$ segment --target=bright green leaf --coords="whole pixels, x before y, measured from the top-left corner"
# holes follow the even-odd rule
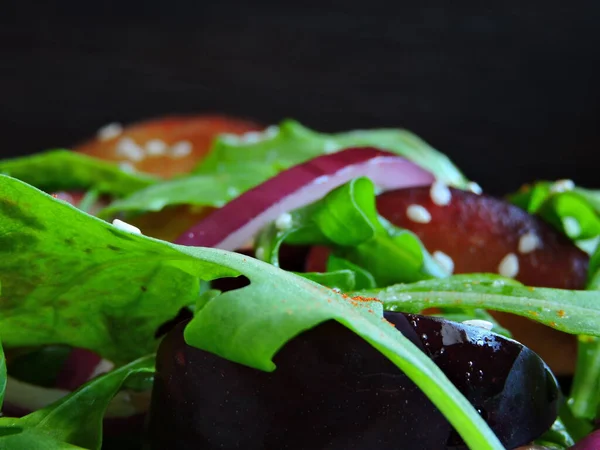
[[[142,358],[129,364],[94,379],[67,396],[48,406],[21,418],[0,418],[0,449],[52,449],[73,448],[100,449],[102,441],[102,423],[106,409],[112,399],[128,378],[141,374],[154,372],[154,356]]]
[[[600,292],[592,291],[576,291],[545,288],[533,288],[524,286],[514,281],[490,274],[468,274],[454,276],[444,279],[427,280],[415,283],[395,285],[384,289],[361,291],[356,294],[380,299],[384,304],[385,309],[417,313],[426,308],[437,307],[450,307],[473,308],[508,312],[526,317],[567,333],[600,336]]]
[[[159,241],[125,232],[107,223],[83,213],[73,207],[12,178],[0,176],[0,281],[2,285],[0,308],[0,328],[5,348],[57,344],[65,344],[92,350],[112,361],[122,363],[154,351],[158,343],[154,337],[155,330],[163,323],[175,316],[181,308],[195,302],[199,291],[199,277],[211,278],[235,274],[225,268],[192,260]]]
[[[0,342],[0,410],[3,404],[6,387],[7,381],[7,376],[6,361],[4,353],[2,344]]]
[[[280,171],[309,160],[317,156],[353,147],[374,147],[392,152],[408,159],[434,174],[439,179],[450,185],[464,188],[468,181],[446,156],[434,149],[421,139],[407,130],[393,129],[359,130],[333,134],[317,133],[292,120],[285,120],[277,127],[267,129],[260,140],[249,142],[242,137],[228,135],[219,137],[214,143],[210,153],[195,171],[201,173],[228,172],[230,167],[245,163],[253,163],[260,161]]]
[[[388,223],[384,226],[376,211],[374,184],[367,178],[357,178],[333,190],[320,200],[301,209],[291,212],[291,227],[285,230],[277,230],[275,223],[266,227],[257,237],[257,246],[265,261],[278,265],[278,254],[280,247],[284,242],[294,245],[325,245],[331,248],[335,257],[343,259],[360,268],[365,276],[360,282],[371,283],[366,279],[368,272],[377,286],[385,286],[400,282],[409,282],[429,278],[446,276],[445,272],[431,257],[419,239],[411,232],[393,227]]]
[[[114,195],[118,197],[130,194],[153,184],[158,180],[149,175],[140,173],[132,173],[121,170],[116,164],[94,158],[78,153],[66,150],[53,150],[47,152],[0,161],[0,174],[8,175],[23,181],[47,192],[52,192],[64,190],[94,190],[98,193]]]
[[[137,191],[128,197],[115,201],[99,213],[99,217],[109,217],[119,212],[133,212],[158,211],[167,206],[187,204],[197,206],[221,207],[242,193],[259,184],[277,173],[272,167],[262,164],[248,163],[243,165],[233,166],[227,172],[202,175],[196,175],[174,179],[155,184],[145,189]]]

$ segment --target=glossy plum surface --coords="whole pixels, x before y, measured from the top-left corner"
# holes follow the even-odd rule
[[[275,358],[278,369],[269,374],[237,364],[185,344],[182,333],[186,323],[181,323],[165,337],[159,350],[149,425],[149,447],[153,449],[230,449],[263,450],[289,449],[336,450],[459,449],[466,448],[460,438],[437,409],[401,371],[363,340],[333,320],[320,325],[288,342]],[[559,395],[556,380],[539,357],[522,345],[482,329],[435,318],[399,313],[386,313],[386,318],[431,357],[480,412],[508,449],[530,442],[548,429],[556,417]]]

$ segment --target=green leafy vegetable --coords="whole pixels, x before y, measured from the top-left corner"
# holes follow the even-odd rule
[[[527,186],[520,191],[509,196],[510,201],[532,214],[537,214],[567,236],[576,241],[583,241],[595,238],[600,234],[600,193],[577,187],[567,190],[556,188],[557,184],[546,181],[541,181],[531,186]]]
[[[583,335],[578,337],[578,348],[576,373],[570,395],[569,405],[575,417],[593,420],[598,412],[598,408],[600,405],[600,339],[596,337]]]
[[[272,166],[250,162],[242,165],[232,165],[227,172],[202,175],[196,175],[179,178],[155,184],[145,189],[138,191],[123,199],[115,201],[99,213],[99,217],[109,217],[119,212],[131,212],[158,211],[168,206],[188,204],[198,206],[221,207],[239,195],[275,175],[277,172]]]
[[[592,430],[592,422],[600,412],[600,338],[582,334],[578,338],[577,359],[575,374],[567,403],[570,413],[567,424],[574,434],[578,437],[582,437]],[[589,273],[587,289],[600,297],[600,248],[598,248],[590,260]]]
[[[122,170],[115,164],[66,150],[53,150],[47,152],[0,161],[0,174],[8,175],[23,181],[47,192],[52,192],[64,190],[94,190],[98,193],[113,195],[119,197],[127,195],[154,184],[157,180],[153,177],[140,173],[130,173]]]
[[[467,181],[461,173],[446,156],[434,149],[409,131],[397,129],[360,130],[334,134],[317,133],[292,120],[285,120],[276,128],[267,129],[261,140],[249,142],[245,139],[230,135],[222,136],[216,140],[210,153],[197,169],[197,173],[227,172],[231,166],[249,162],[261,161],[279,171],[306,161],[323,154],[335,152],[346,148],[370,146],[395,153],[412,161],[434,174],[439,179],[450,185],[461,187],[466,186]]]
[[[105,374],[87,383],[74,392],[46,407],[21,418],[0,418],[0,449],[51,449],[74,448],[99,449],[102,442],[102,421],[106,410],[111,400],[127,380],[141,374],[150,374],[154,372],[154,356],[148,356]]]
[[[575,291],[545,288],[533,288],[524,286],[515,281],[490,274],[468,274],[454,276],[444,279],[427,280],[409,284],[401,284],[378,290],[358,291],[357,295],[379,298],[384,304],[385,309],[417,313],[426,308],[437,307],[450,307],[473,308],[508,312],[526,317],[567,333],[600,336],[600,293],[593,291]]]
[[[555,421],[550,430],[549,430],[542,436],[534,442],[538,445],[547,447],[550,449],[554,449],[561,450],[569,448],[574,445],[574,442],[560,418]]]
[[[2,345],[0,344],[0,409],[3,404],[6,387],[7,380],[7,376],[6,361]]]
[[[212,206],[219,207],[246,191],[284,170],[318,156],[356,146],[372,146],[403,156],[430,171],[439,179],[451,185],[465,188],[467,180],[448,158],[411,133],[405,130],[382,129],[331,134],[317,133],[291,120],[286,120],[278,127],[271,127],[263,134],[261,139],[249,141],[243,137],[224,135],[216,139],[209,154],[195,171],[195,175],[161,183],[138,192],[125,199],[116,201],[101,213],[101,217],[108,217],[118,212],[134,212],[157,211],[167,206],[186,204],[197,206]]]
[[[372,274],[365,269],[343,258],[338,257],[334,254],[330,254],[326,264],[326,270],[328,273],[336,271],[347,270],[351,271],[354,275],[355,283],[355,287],[348,290],[354,290],[376,288],[376,281]]]
[[[433,260],[418,238],[411,232],[393,227],[377,214],[375,203],[375,189],[373,183],[367,178],[358,178],[333,190],[322,199],[301,209],[292,212],[292,226],[284,230],[278,230],[276,224],[272,224],[264,229],[257,238],[258,253],[263,255],[262,259],[278,267],[278,251],[283,242],[301,245],[326,245],[332,248],[334,255],[357,267],[362,276],[360,280],[362,284],[372,284],[371,277],[378,286],[385,286],[400,282],[407,282],[446,275],[442,268]],[[333,260],[330,264],[336,265],[342,264],[340,260]]]
[[[8,348],[15,347],[62,344],[89,349],[116,363],[124,363],[155,350],[157,344],[154,334],[158,326],[175,316],[181,308],[195,302],[199,291],[199,277],[215,277],[231,275],[231,270],[187,257],[162,242],[124,232],[107,223],[92,217],[17,180],[0,175],[0,281],[2,285],[0,308],[0,328],[4,345]]]
[[[600,291],[600,245],[593,254],[590,259],[588,271],[588,278],[587,289]]]
[[[207,279],[243,274],[250,279],[251,285],[216,296],[207,296],[197,306],[196,315],[185,330],[186,342],[237,362],[264,370],[274,370],[273,355],[288,341],[302,331],[330,319],[337,320],[365,339],[406,373],[425,393],[450,421],[470,447],[481,449],[501,449],[502,445],[481,417],[435,364],[409,340],[383,320],[380,314],[356,307],[334,291],[298,276],[240,254],[205,248],[184,247],[124,232],[58,201],[19,181],[0,176],[0,223],[1,249],[8,241],[13,243],[12,252],[1,257],[0,277],[4,285],[1,329],[13,344],[30,339],[26,335],[35,335],[38,341],[72,340],[70,334],[77,328],[79,340],[109,356],[124,360],[118,350],[129,356],[148,346],[149,325],[160,312],[172,305],[192,304],[191,299],[198,296],[199,288],[196,277]],[[75,425],[76,408],[65,407],[64,415],[56,412],[64,409],[41,410],[27,417],[24,422],[6,422],[3,439],[36,439],[44,433],[36,427],[48,424],[57,432],[50,435],[54,443],[65,441],[93,447],[90,427]],[[157,310],[158,293],[140,297],[140,276],[145,287],[150,272],[161,280],[162,302]],[[77,264],[69,255],[93,244],[92,253],[77,254]],[[160,277],[164,268],[170,268],[170,284]],[[110,373],[119,379],[110,386],[122,384],[119,370]],[[78,243],[74,250],[65,239],[66,235]],[[104,285],[114,277],[117,283],[108,288]],[[27,327],[26,333],[18,331],[17,327]],[[97,402],[99,393],[89,393]],[[153,292],[154,286],[149,286],[144,293]],[[176,296],[165,299],[165,291]],[[68,269],[62,259],[69,260]],[[124,271],[129,277],[118,276]],[[113,324],[120,319],[128,322]]]
[[[296,273],[296,274],[319,284],[345,292],[355,290],[357,285],[355,272],[351,270],[337,270],[324,273],[313,272],[301,273]]]

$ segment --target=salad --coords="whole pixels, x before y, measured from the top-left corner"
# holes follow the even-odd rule
[[[579,187],[569,179],[535,181],[502,199],[488,196],[444,155],[413,134],[401,129],[360,130],[333,134],[318,133],[290,119],[268,128],[246,120],[215,116],[191,116],[148,121],[126,127],[111,123],[73,151],[61,149],[0,161],[0,403],[0,449],[146,448],[151,449],[496,449],[599,449],[600,395],[600,190]]]

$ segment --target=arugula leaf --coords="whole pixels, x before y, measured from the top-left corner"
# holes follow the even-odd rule
[[[567,333],[600,336],[600,293],[595,291],[575,291],[545,288],[526,287],[516,281],[491,274],[464,274],[442,279],[427,280],[409,284],[399,284],[384,289],[359,291],[355,295],[379,298],[384,304],[384,309],[418,313],[426,308],[437,307],[450,307],[473,308],[508,312],[526,317]]]
[[[304,273],[294,272],[298,275],[302,277],[324,286],[339,290],[342,292],[348,292],[356,289],[356,285],[357,287],[355,272],[351,270],[338,270],[325,273],[311,272],[306,272]]]
[[[589,432],[592,427],[592,422],[600,412],[600,338],[581,334],[578,338],[577,359],[575,374],[567,404],[571,414],[568,417],[567,425],[572,429],[572,433],[578,437],[582,437]],[[598,248],[590,260],[589,273],[587,289],[597,293],[600,298],[600,248]]]
[[[397,129],[360,130],[334,134],[317,133],[292,120],[285,120],[277,127],[270,127],[259,140],[254,139],[250,142],[242,137],[227,135],[218,137],[214,143],[210,153],[200,164],[195,171],[199,173],[227,172],[232,165],[260,161],[280,171],[309,160],[322,154],[331,153],[350,147],[375,147],[395,153],[408,159],[431,172],[440,180],[457,187],[466,187],[467,181],[460,171],[447,157],[407,130]]]
[[[156,329],[163,323],[176,316],[181,307],[195,303],[199,290],[199,277],[211,278],[232,275],[228,269],[183,256],[180,252],[157,241],[125,232],[12,178],[0,175],[0,281],[2,285],[0,308],[0,328],[4,345],[8,348],[15,347],[62,344],[89,349],[116,363],[124,363],[155,350],[158,343],[154,336]]]
[[[559,418],[553,423],[552,428],[534,442],[538,445],[547,447],[550,449],[556,449],[560,450],[569,448],[575,444],[572,438],[569,434],[563,422]]]
[[[318,156],[351,147],[370,146],[390,151],[411,160],[435,174],[437,178],[451,185],[465,188],[467,180],[448,158],[411,133],[405,130],[379,130],[357,131],[334,134],[324,134],[313,131],[292,120],[286,120],[278,127],[270,127],[263,133],[252,133],[251,141],[245,136],[222,135],[215,140],[210,153],[195,170],[197,174],[161,183],[138,192],[125,199],[116,201],[101,213],[101,217],[109,217],[119,212],[134,212],[157,211],[167,206],[182,205],[221,207],[240,194],[256,186],[284,170]]]
[[[207,279],[243,274],[250,279],[251,285],[216,296],[207,296],[197,307],[195,316],[184,332],[187,342],[233,361],[263,370],[274,370],[272,358],[283,345],[301,332],[330,319],[337,320],[364,338],[395,364],[415,382],[448,419],[471,448],[486,449],[501,449],[502,445],[475,409],[448,379],[434,362],[378,314],[359,308],[332,290],[293,274],[243,255],[215,249],[179,246],[137,235],[128,234],[9,177],[0,177],[0,250],[12,241],[12,252],[1,256],[0,275],[5,286],[0,328],[12,343],[29,339],[26,335],[36,335],[36,340],[72,340],[76,346],[99,349],[106,355],[123,359],[118,349],[129,355],[136,353],[128,340],[135,341],[135,348],[147,347],[149,315],[157,315],[174,304],[190,304],[200,291],[196,277]],[[92,435],[89,427],[60,431],[69,415],[65,404],[64,415],[45,410],[34,413],[23,423],[6,422],[3,439],[17,439],[39,433],[35,427],[50,423],[57,432],[51,436],[55,441],[70,439],[77,445]],[[170,284],[163,280],[160,309],[154,303],[159,294],[139,296],[139,268],[148,265],[154,269],[152,275],[160,278],[163,268],[169,267]],[[91,244],[94,251],[70,257],[74,250],[63,239],[73,233],[77,251]],[[196,282],[186,283],[186,278],[176,279],[177,270]],[[15,327],[27,327],[26,333],[18,332]],[[118,283],[106,287],[113,276]],[[65,331],[78,332],[79,340]],[[119,250],[112,249],[107,246],[118,246]]]
[[[101,194],[108,194],[120,197],[147,187],[155,183],[157,179],[149,175],[137,172],[131,173],[121,170],[116,164],[104,161],[71,151],[59,149],[32,155],[0,161],[0,174],[8,175],[23,181],[45,191],[50,192],[65,190],[93,190]]]
[[[21,418],[0,418],[0,448],[13,449],[50,449],[75,448],[100,449],[102,441],[102,421],[106,410],[111,400],[127,380],[133,377],[154,372],[154,356],[147,356],[94,379],[67,396],[46,407]]]
[[[0,342],[0,411],[3,404],[5,393],[7,380],[7,376],[6,361],[4,353],[2,344]]]
[[[276,222],[266,227],[257,238],[257,254],[262,255],[262,259],[278,267],[278,251],[283,242],[299,245],[326,245],[331,248],[336,257],[341,258],[362,269],[362,283],[369,283],[367,273],[371,275],[377,286],[386,286],[394,283],[414,281],[429,278],[446,276],[444,270],[434,261],[418,238],[411,232],[394,227],[377,214],[375,203],[375,189],[373,183],[367,178],[362,177],[353,180],[333,190],[320,200],[305,207],[292,212],[291,227],[284,230],[278,230]]]
[[[347,270],[351,271],[354,275],[355,283],[355,287],[346,291],[354,290],[376,288],[376,281],[372,274],[365,269],[345,259],[338,257],[334,254],[330,254],[326,264],[326,270],[328,273],[336,271]]]
[[[564,191],[553,187],[557,184],[546,181],[540,181],[531,186],[526,186],[518,192],[508,196],[509,201],[524,209],[531,214],[537,214],[567,236],[576,241],[584,241],[600,236],[600,193],[578,187]]]
[[[600,246],[598,246],[596,250],[590,259],[588,270],[588,278],[587,289],[600,291]]]
[[[242,193],[252,188],[275,175],[277,171],[273,168],[264,164],[248,163],[243,165],[233,166],[227,172],[184,177],[158,183],[138,191],[123,199],[116,200],[98,214],[99,217],[110,217],[119,212],[132,212],[159,211],[167,206],[180,205],[184,204],[198,206],[221,207]]]

